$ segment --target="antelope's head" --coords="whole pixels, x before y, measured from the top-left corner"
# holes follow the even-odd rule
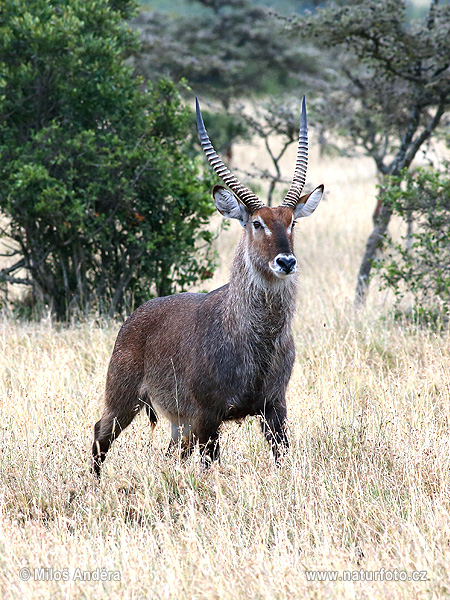
[[[290,188],[282,204],[277,207],[268,207],[233,175],[221,160],[212,145],[205,128],[197,99],[196,100],[197,124],[201,145],[211,166],[227,187],[216,185],[213,190],[214,201],[219,212],[227,218],[237,219],[245,230],[245,241],[248,255],[254,267],[267,278],[285,279],[297,271],[297,261],[294,254],[293,241],[293,229],[297,219],[311,215],[319,204],[323,194],[323,184],[308,194],[301,195],[305,183],[308,158],[307,124],[305,99],[303,96],[298,151],[295,172]]]

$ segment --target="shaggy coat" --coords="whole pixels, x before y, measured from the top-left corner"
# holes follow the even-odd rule
[[[217,209],[226,217],[238,220],[244,229],[232,263],[229,283],[207,294],[185,293],[151,300],[140,307],[126,320],[118,335],[108,369],[103,417],[96,423],[93,447],[93,471],[98,478],[102,463],[113,441],[144,406],[154,427],[160,415],[170,420],[172,432],[171,447],[180,444],[183,455],[190,453],[195,442],[199,443],[205,465],[219,458],[219,431],[221,422],[259,415],[262,430],[272,449],[276,460],[288,445],[286,433],[286,390],[292,371],[295,353],[291,329],[297,289],[297,263],[294,253],[293,227],[296,219],[311,215],[322,198],[323,186],[304,196],[300,196],[306,174],[307,152],[306,108],[303,100],[297,163],[292,185],[282,205],[275,208],[267,207],[232,175],[219,158],[207,135],[197,102],[197,120],[201,143],[210,164],[232,190],[217,185],[212,192]]]

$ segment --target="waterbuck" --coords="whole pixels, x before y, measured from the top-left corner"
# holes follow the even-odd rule
[[[199,443],[204,464],[219,458],[219,428],[224,421],[241,419],[250,415],[260,415],[262,430],[273,451],[276,462],[288,443],[286,432],[286,390],[293,366],[295,353],[291,324],[294,313],[297,285],[297,261],[294,255],[293,230],[296,219],[308,216],[314,211],[322,198],[323,185],[302,197],[307,165],[307,129],[305,99],[303,98],[297,160],[293,181],[283,203],[275,208],[267,207],[228,170],[213,148],[206,131],[197,100],[197,125],[202,147],[210,164],[228,188],[217,185],[212,189],[215,205],[223,217],[237,219],[243,228],[242,236],[233,259],[229,283],[209,293],[184,293],[153,299],[139,307],[125,322],[119,332],[108,368],[103,417],[96,423],[93,447],[93,472],[99,478],[101,465],[113,441],[131,422],[144,405],[151,423],[154,427],[160,414],[170,420],[172,435],[171,446],[180,444],[184,455],[190,454],[195,442]]]

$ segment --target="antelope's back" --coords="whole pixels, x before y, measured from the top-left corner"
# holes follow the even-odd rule
[[[184,293],[153,299],[142,305],[126,320],[118,334],[109,366],[107,386],[122,385],[139,386],[138,394],[149,396],[160,402],[163,408],[169,409],[168,404],[172,405],[174,398],[187,395],[192,386],[191,382],[192,376],[206,360],[205,340],[209,339],[211,344],[215,344],[221,336],[221,318],[223,299],[227,292],[228,285],[207,294]]]

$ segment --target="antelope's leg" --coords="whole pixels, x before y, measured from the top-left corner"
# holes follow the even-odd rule
[[[150,422],[152,430],[153,431],[156,426],[158,419],[157,415],[148,397],[146,397],[143,400],[145,406],[146,412]]]
[[[286,433],[286,408],[283,402],[282,404],[266,406],[261,415],[261,429],[272,450],[276,462],[278,465],[281,455],[288,449],[289,445],[288,439]]]
[[[179,450],[181,459],[188,458],[192,452],[194,446],[192,433],[190,425],[179,421],[171,423],[171,440],[166,454],[171,454],[175,449]]]
[[[112,411],[107,407],[102,417],[96,424],[94,430],[94,440],[92,448],[93,461],[92,472],[98,479],[100,478],[101,466],[112,443],[129,424],[131,423],[138,411],[135,407],[133,410]]]
[[[201,427],[195,436],[199,443],[202,465],[207,469],[215,460],[220,461],[220,457],[219,434],[218,430],[220,424],[215,423],[213,424],[208,423]]]

